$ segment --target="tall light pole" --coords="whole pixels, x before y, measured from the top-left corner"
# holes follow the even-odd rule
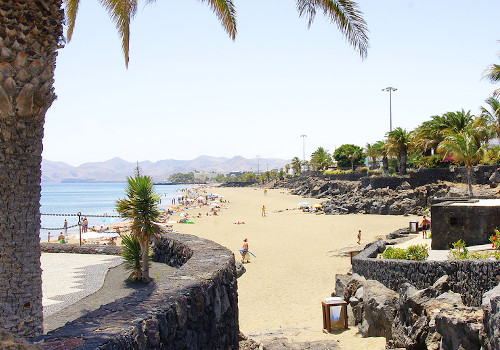
[[[260,155],[255,156],[257,157],[258,163],[258,167],[257,174],[261,173],[260,172],[259,166],[260,164]]]
[[[392,91],[397,91],[397,89],[393,87],[388,87],[384,89],[381,90],[384,91],[388,91],[390,96],[390,133],[392,130]]]
[[[308,136],[306,135],[301,135],[299,136],[303,138],[303,160],[305,163],[305,138]]]
[[[303,138],[303,164],[305,164],[305,138],[308,136],[304,134],[299,136]]]

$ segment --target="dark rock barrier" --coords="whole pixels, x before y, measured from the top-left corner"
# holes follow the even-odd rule
[[[34,342],[46,349],[62,348],[67,349],[238,349],[238,317],[236,269],[234,255],[227,249],[211,241],[189,235],[177,234],[168,236],[156,244],[153,260],[180,266],[167,278],[155,282],[153,288],[138,291],[127,297],[106,305],[64,326],[34,340]],[[64,245],[43,244],[47,249],[76,252],[80,250]],[[101,247],[85,246],[91,252],[100,251]]]
[[[46,243],[40,243],[41,251],[47,253],[64,253],[87,254],[93,254],[116,255],[120,255],[123,249],[119,246],[107,245],[94,245],[86,244],[81,246],[74,244],[47,243]]]
[[[399,291],[404,283],[409,283],[420,289],[428,288],[440,277],[446,275],[450,277],[451,290],[462,295],[462,300],[466,306],[481,306],[483,294],[497,286],[500,278],[500,261],[492,260],[426,261],[416,261],[377,259],[377,255],[385,250],[385,241],[378,241],[368,246],[352,259],[352,268],[353,272],[370,279],[379,281],[387,287],[395,291]]]

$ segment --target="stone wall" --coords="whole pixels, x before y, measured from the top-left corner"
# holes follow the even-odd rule
[[[47,243],[45,242],[40,244],[42,252],[51,253],[64,253],[87,254],[93,254],[116,255],[120,255],[122,250],[121,246],[105,245],[94,245],[86,244],[81,246],[73,244]]]
[[[154,287],[140,290],[127,297],[108,304],[35,340],[40,345],[45,349],[51,349],[70,344],[72,349],[238,349],[238,331],[239,333],[237,298],[237,286],[234,255],[227,249],[211,241],[188,235],[177,234],[171,235],[156,244],[153,260],[168,263],[178,267],[168,278],[156,281]]]
[[[361,181],[364,187],[371,185],[372,189],[383,188],[389,187],[391,189],[395,189],[406,181],[414,188],[439,181],[446,181],[460,183],[467,183],[467,171],[466,167],[455,167],[451,168],[422,168],[411,172],[407,175],[403,176],[391,176],[375,175],[373,176],[359,173],[349,174],[321,175],[316,176],[328,180]],[[472,174],[472,184],[489,184],[489,178],[500,165],[482,165],[473,167]]]
[[[380,259],[376,258],[378,253],[382,253],[385,249],[385,242],[379,241],[370,245],[352,260],[352,268],[353,272],[363,276],[367,279],[377,280],[392,290],[398,291],[404,282],[410,283],[420,290],[429,287],[442,275],[449,275],[452,291],[461,294],[464,304],[468,306],[481,306],[483,294],[497,286],[500,278],[500,261],[488,260],[433,261],[415,261]]]
[[[494,230],[500,227],[500,206],[496,205],[496,200],[477,200],[475,199],[468,202],[461,201],[460,205],[454,203],[449,201],[437,204],[431,206],[432,226],[432,249],[447,249],[452,248],[452,243],[457,242],[460,238],[469,246],[486,244],[490,243],[489,237],[495,234]]]

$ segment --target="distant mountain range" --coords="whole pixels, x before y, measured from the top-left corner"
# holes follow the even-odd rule
[[[260,164],[259,170],[262,172],[267,170],[278,169],[285,166],[290,160],[279,159],[275,158],[260,158],[258,162],[256,158],[252,159],[247,159],[241,156],[237,156],[230,158],[222,157],[200,156],[192,160],[162,160],[155,162],[147,161],[139,162],[140,167],[144,173],[152,176],[155,181],[165,181],[172,173],[205,172],[212,172],[226,174],[231,172],[252,171],[257,172],[258,163]],[[42,182],[121,182],[125,181],[127,176],[132,176],[137,163],[129,162],[117,157],[103,162],[94,162],[86,163],[76,167],[67,164],[63,162],[59,162],[43,159],[42,164]]]

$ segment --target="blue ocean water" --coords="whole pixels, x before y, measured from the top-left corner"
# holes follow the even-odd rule
[[[42,183],[41,198],[40,202],[41,206],[40,212],[43,214],[74,214],[81,213],[83,216],[88,215],[106,215],[113,216],[118,215],[115,209],[116,200],[125,197],[125,183]],[[78,224],[78,216],[60,216],[42,215],[40,237],[42,241],[46,241],[48,232],[51,232],[51,237],[57,236],[62,230],[66,218],[69,227]],[[155,189],[161,196],[160,208],[167,208],[171,203],[172,199],[180,196],[182,189],[193,187],[186,185],[156,185]],[[98,218],[88,217],[89,227],[99,227],[103,225],[108,225],[123,221],[119,218]],[[78,227],[68,228],[68,233],[76,233],[80,230]]]

